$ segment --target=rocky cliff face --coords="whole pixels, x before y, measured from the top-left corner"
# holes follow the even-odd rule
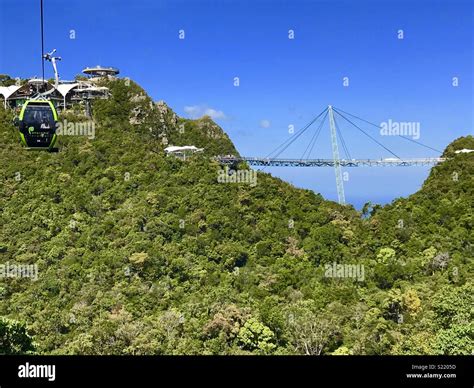
[[[159,140],[163,147],[170,145],[194,145],[205,150],[205,155],[212,156],[223,154],[237,154],[236,150],[226,133],[214,122],[208,116],[197,120],[190,120],[178,117],[168,106],[164,101],[153,102],[143,89],[130,80],[117,80],[113,81],[104,81],[104,85],[110,88],[112,96],[109,100],[95,101],[94,106],[96,121],[109,121],[113,119],[115,123],[120,122],[127,125],[133,130],[149,132],[151,136]]]

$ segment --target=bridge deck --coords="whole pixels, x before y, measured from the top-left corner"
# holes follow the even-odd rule
[[[228,165],[242,162],[246,162],[253,166],[270,166],[293,167],[334,167],[335,163],[333,159],[278,159],[251,157],[238,157],[220,156],[216,158],[220,163]],[[402,159],[390,158],[388,159],[341,159],[339,162],[340,166],[344,167],[375,166],[428,166],[435,165],[446,160],[443,158],[414,158]]]

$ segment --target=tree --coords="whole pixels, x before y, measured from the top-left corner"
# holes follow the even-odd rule
[[[378,263],[385,264],[389,263],[390,262],[395,258],[396,254],[395,250],[391,248],[387,247],[380,249],[376,257]]]
[[[143,265],[148,259],[148,254],[145,252],[138,252],[140,253],[135,253],[130,256],[129,261],[134,264],[139,265]]]
[[[270,329],[255,318],[248,319],[240,330],[238,336],[238,341],[243,349],[250,350],[256,350],[264,354],[268,354],[272,352],[276,347],[275,342],[274,344],[275,337],[274,333]]]
[[[471,355],[474,348],[474,323],[472,322],[461,324],[455,324],[447,329],[440,330],[437,334],[434,347],[437,349],[440,354],[449,355]]]
[[[333,352],[330,354],[334,355],[352,355],[352,353],[350,349],[345,346],[342,346],[338,348]]]
[[[416,316],[421,310],[421,301],[415,289],[409,289],[403,294],[402,299],[402,303],[404,311],[406,311],[412,318]]]
[[[34,346],[32,337],[27,333],[26,326],[19,322],[1,317],[0,320],[0,354],[4,354],[8,355],[15,354],[29,354],[33,352],[35,348]]]
[[[9,75],[4,74],[0,74],[0,86],[11,86],[16,84],[16,80],[11,78]]]
[[[329,350],[331,345],[335,342],[340,333],[340,326],[343,318],[340,315],[330,312],[336,306],[330,306],[326,312],[316,312],[311,301],[307,300],[299,302],[290,308],[288,319],[288,326],[291,342],[298,353],[308,355],[320,355]]]

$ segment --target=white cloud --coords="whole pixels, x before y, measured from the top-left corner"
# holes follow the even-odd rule
[[[211,108],[209,108],[205,110],[205,115],[207,115],[214,119],[225,119],[226,117],[226,116],[223,111],[219,111]]]
[[[227,117],[223,111],[210,108],[204,105],[196,105],[192,106],[185,106],[184,108],[184,112],[188,114],[190,118],[195,119],[199,118],[205,115],[209,116],[213,119],[226,119]]]
[[[185,106],[184,109],[185,113],[187,113],[190,117],[195,118],[198,114],[199,116],[199,107],[197,106]]]
[[[260,121],[260,127],[263,128],[269,128],[271,125],[270,121],[266,119]]]

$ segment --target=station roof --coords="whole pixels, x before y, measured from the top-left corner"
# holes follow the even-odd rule
[[[4,98],[7,99],[19,89],[21,88],[21,86],[13,85],[11,86],[4,86],[0,87],[0,94],[3,95]]]
[[[102,87],[96,86],[89,82],[79,81],[80,82],[76,82],[60,83],[57,88],[56,86],[46,81],[47,89],[55,91],[63,97],[65,97],[73,91],[77,93],[106,93],[109,89],[106,87]],[[15,95],[26,88],[29,90],[29,86],[33,84],[39,80],[37,79],[33,79],[28,81],[28,83],[20,86],[15,85],[4,87],[6,86],[0,86],[0,94],[5,100],[19,98],[25,98],[24,94],[23,96]]]
[[[57,89],[62,96],[66,96],[72,89],[79,85],[79,83],[73,83],[71,84],[59,84],[57,88]]]
[[[115,75],[119,74],[119,69],[112,67],[104,67],[97,65],[99,66],[91,67],[86,67],[82,72],[88,75],[98,75],[102,76],[109,75]]]
[[[197,152],[203,151],[203,148],[198,148],[194,146],[169,146],[169,147],[164,148],[165,152],[170,153],[186,151],[190,151]]]

